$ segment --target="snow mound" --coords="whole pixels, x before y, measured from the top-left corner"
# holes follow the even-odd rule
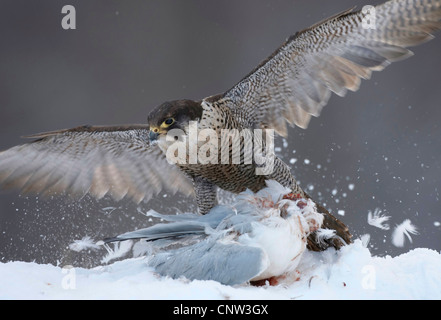
[[[0,263],[0,299],[441,299],[441,255],[434,250],[418,248],[396,257],[374,257],[359,239],[352,244],[337,251],[330,249],[324,252],[306,252],[297,268],[298,272],[294,277],[285,279],[275,286],[254,287],[249,285],[226,286],[214,281],[207,281],[179,279],[175,280],[167,277],[160,277],[147,265],[145,257],[128,259],[92,269],[61,267],[22,262]]]

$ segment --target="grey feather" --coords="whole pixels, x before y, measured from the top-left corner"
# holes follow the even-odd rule
[[[112,238],[105,239],[104,242],[111,242],[128,240],[133,239],[144,239],[148,241],[152,241],[160,239],[169,238],[191,236],[197,234],[205,234],[208,229],[216,229],[223,220],[236,213],[228,206],[216,206],[206,215],[187,214],[173,215],[164,215],[157,213],[150,213],[148,214],[165,220],[172,223],[160,223],[147,228],[125,233]]]
[[[208,239],[200,242],[192,246],[188,246],[177,249],[170,252],[164,252],[156,255],[150,258],[148,264],[156,269],[154,270],[164,276],[168,276],[174,278],[184,277],[191,280],[214,280],[226,285],[234,285],[246,282],[261,273],[266,266],[265,261],[264,253],[260,248],[236,244],[225,244]]]

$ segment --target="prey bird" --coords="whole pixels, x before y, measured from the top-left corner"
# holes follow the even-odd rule
[[[192,214],[164,215],[150,210],[147,215],[162,219],[166,223],[158,223],[150,227],[126,233],[103,241],[111,242],[142,239],[133,250],[136,255],[148,251],[146,263],[161,275],[176,278],[184,277],[190,280],[214,280],[226,285],[235,285],[245,283],[259,286],[267,283],[274,285],[297,279],[300,274],[298,267],[307,246],[309,234],[315,233],[317,242],[322,243],[338,237],[334,231],[320,229],[324,216],[318,212],[315,203],[310,199],[299,199],[294,201],[290,199],[291,190],[272,180],[267,180],[266,187],[255,193],[248,190],[239,194],[233,203],[226,205],[217,205],[205,215]]]

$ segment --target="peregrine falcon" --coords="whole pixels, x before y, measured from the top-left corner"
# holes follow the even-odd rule
[[[217,188],[236,193],[249,189],[256,192],[264,188],[266,180],[274,180],[291,189],[293,196],[310,198],[297,183],[288,166],[279,157],[274,157],[272,169],[268,174],[255,174],[261,164],[256,161],[243,162],[246,152],[241,138],[239,163],[212,163],[191,162],[170,164],[166,155],[173,140],[168,139],[172,131],[183,132],[183,136],[171,134],[176,141],[188,141],[191,124],[195,124],[198,130],[210,129],[222,136],[222,130],[240,130],[272,129],[281,136],[287,136],[287,123],[306,129],[312,115],[317,117],[328,101],[332,92],[343,97],[348,90],[357,91],[362,79],[369,79],[373,71],[381,71],[392,62],[412,56],[407,47],[418,45],[433,38],[432,33],[441,28],[441,0],[392,0],[377,6],[357,11],[347,10],[291,36],[268,58],[230,89],[221,94],[207,97],[198,101],[182,100],[166,102],[149,113],[146,125],[102,126],[86,126],[32,135],[34,141],[0,152],[0,185],[21,188],[23,192],[40,192],[44,194],[63,192],[82,195],[88,193],[99,199],[109,193],[116,201],[128,196],[136,202],[147,200],[164,189],[174,192],[179,191],[187,195],[195,195],[200,214],[206,214],[217,202]],[[351,236],[346,226],[317,203],[317,208],[324,216],[323,227],[336,230],[341,239],[329,244],[338,247],[344,242],[350,242]],[[315,250],[326,249],[315,241],[313,233],[309,240],[309,248]],[[219,144],[217,148],[229,150],[229,156],[234,156],[230,139],[226,145]]]

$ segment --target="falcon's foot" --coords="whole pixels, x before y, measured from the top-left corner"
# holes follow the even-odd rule
[[[325,239],[318,239],[316,232],[311,233],[308,238],[307,249],[314,251],[323,251],[332,246],[337,249],[341,248],[343,246],[352,242],[352,236],[349,231],[347,226],[342,222],[331,214],[328,210],[316,202],[315,202],[317,208],[317,212],[321,213],[324,217],[323,223],[321,227],[322,229],[326,229],[335,230],[335,236]],[[282,198],[291,200],[296,201],[297,206],[302,209],[307,205],[306,199],[310,199],[310,196],[305,193],[306,198],[299,193],[289,193]]]
[[[335,230],[335,236],[325,239],[319,241],[318,237],[316,232],[310,234],[308,238],[308,242],[307,249],[314,251],[323,251],[332,246],[337,250],[346,245],[352,243],[352,236],[347,226],[341,221],[334,216],[325,208],[317,203],[316,202],[317,211],[323,215],[324,217],[322,229],[326,229]]]

